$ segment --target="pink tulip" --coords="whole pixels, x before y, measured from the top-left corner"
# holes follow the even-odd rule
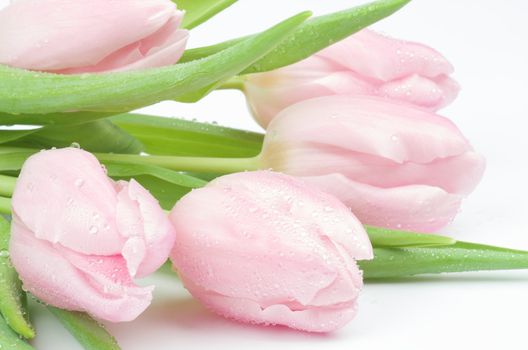
[[[13,197],[13,217],[10,247],[12,261],[26,289],[43,301],[55,306],[71,310],[85,311],[98,318],[114,322],[129,321],[134,319],[151,303],[153,287],[140,287],[135,285],[132,278],[145,276],[153,272],[165,262],[175,240],[175,231],[167,217],[154,198],[134,180],[113,182],[96,159],[90,153],[74,148],[44,151],[31,156],[23,166]]]
[[[263,166],[297,176],[342,200],[364,224],[393,228],[428,232],[444,226],[452,220],[458,211],[463,197],[472,191],[481,179],[485,166],[484,158],[476,153],[454,124],[447,119],[435,114],[404,103],[368,96],[327,96],[304,101],[285,109],[269,124],[262,153]]]
[[[258,123],[264,127],[283,109],[297,102],[315,97],[344,94],[370,95],[379,96],[402,101],[434,111],[452,102],[458,94],[459,88],[457,83],[448,76],[453,72],[453,67],[441,54],[429,47],[416,43],[393,39],[369,30],[363,30],[346,39],[331,46],[303,61],[275,71],[247,76],[244,87],[249,104]]]
[[[188,36],[188,31],[179,29],[184,13],[177,10],[175,4],[169,0],[97,0],[83,1],[61,0],[18,0],[0,12],[0,64],[27,69],[67,74],[133,70],[174,64],[182,56]]]
[[[215,179],[204,188],[189,193],[176,204],[170,215],[178,233],[178,241],[171,254],[171,258],[187,289],[208,308],[225,317],[248,323],[282,325],[301,330],[316,332],[330,332],[342,326],[355,316],[357,298],[362,285],[362,276],[354,260],[371,259],[373,254],[368,237],[357,218],[338,200],[290,176],[266,171],[257,171],[228,175]]]

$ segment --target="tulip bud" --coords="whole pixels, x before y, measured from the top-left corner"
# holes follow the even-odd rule
[[[284,110],[269,124],[261,155],[263,167],[297,176],[342,200],[364,224],[399,229],[428,232],[444,226],[451,221],[458,212],[463,196],[471,192],[481,179],[485,166],[484,158],[476,153],[454,124],[444,117],[406,104],[377,97],[357,96],[327,96],[300,102]]]
[[[317,332],[333,331],[352,319],[356,311],[356,301],[362,285],[362,276],[354,260],[371,259],[373,255],[369,240],[361,224],[349,210],[336,199],[290,176],[265,171],[232,174],[215,179],[205,187],[191,192],[182,198],[169,215],[178,233],[178,241],[171,254],[171,258],[187,289],[206,306],[222,316],[249,323],[282,325],[301,330]]]
[[[153,272],[166,261],[175,239],[174,228],[155,199],[134,180],[114,182],[106,176],[104,169],[90,153],[74,148],[56,150],[43,151],[32,156],[24,164],[13,195],[13,217],[10,246],[11,259],[26,289],[43,301],[57,307],[72,310],[85,311],[98,318],[115,322],[134,320],[150,303],[152,287],[137,287],[131,278],[145,276]]]
[[[369,30],[363,30],[344,40],[335,44],[300,62],[274,71],[247,76],[244,87],[248,102],[258,123],[264,127],[283,109],[297,102],[315,97],[344,94],[379,96],[402,101],[434,111],[452,102],[458,94],[459,88],[457,83],[448,76],[454,71],[452,65],[439,53],[431,48],[418,43],[404,41],[390,38]]]
[[[169,0],[100,0],[82,1],[60,0],[18,0],[0,12],[0,63],[7,65],[26,69],[66,74],[133,70],[174,64],[182,56],[188,37],[188,31],[179,29],[184,13],[177,10],[175,4]]]

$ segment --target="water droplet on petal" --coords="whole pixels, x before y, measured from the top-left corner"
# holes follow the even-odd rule
[[[89,233],[93,235],[97,234],[99,230],[96,226],[92,225],[91,227],[90,225],[89,232]]]
[[[81,178],[78,179],[74,181],[76,182],[74,183],[76,187],[80,188],[81,187],[84,185],[84,180]]]

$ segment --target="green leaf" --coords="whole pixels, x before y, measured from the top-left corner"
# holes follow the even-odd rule
[[[5,196],[9,197],[12,195],[16,182],[17,178],[8,176],[2,175],[0,173],[0,196]]]
[[[74,142],[79,144],[83,149],[92,152],[136,153],[143,151],[143,147],[138,140],[128,133],[110,122],[109,120],[104,119],[77,125],[69,125],[47,126],[39,130],[10,143],[9,145],[29,148],[44,149],[54,147],[61,148],[70,146]]]
[[[528,252],[498,247],[462,242],[444,247],[416,248],[374,248],[375,258],[370,261],[359,261],[359,266],[364,272],[364,277],[368,279],[402,277],[423,274],[435,274],[449,272],[457,272],[490,270],[528,269]]]
[[[119,350],[120,348],[114,337],[106,331],[105,327],[84,313],[67,311],[50,306],[47,307],[52,313],[86,350]]]
[[[27,130],[0,130],[0,144],[4,144],[24,137],[25,136],[35,133],[39,129],[37,128],[33,129]]]
[[[207,157],[251,157],[259,154],[262,144],[263,136],[262,134],[228,128],[216,125],[178,119],[135,114],[125,114],[110,118],[112,122],[138,139],[145,147],[145,152],[158,155],[198,156]]]
[[[243,71],[243,74],[262,72],[279,68],[302,60],[323,49],[392,14],[411,1],[409,0],[381,0],[346,10],[310,19],[302,25],[289,37],[268,54]],[[179,62],[186,62],[204,58],[233,46],[243,40],[247,40],[247,36],[239,39],[234,39],[218,44],[206,47],[187,50]]]
[[[0,65],[0,113],[19,114],[39,114],[69,112],[63,114],[68,120],[74,113],[70,111],[115,112],[115,114],[191,93],[220,82],[234,76],[265,55],[287,37],[310,16],[310,13],[301,13],[260,34],[243,41],[233,47],[201,60],[160,68],[128,72],[74,75],[63,75],[31,72]]]
[[[9,148],[0,147],[0,172],[5,173],[15,173],[19,171],[27,158],[38,151],[33,149],[14,148],[8,147]]]
[[[7,214],[7,215],[11,214],[11,199],[9,198],[1,197],[0,195],[0,214]]]
[[[117,113],[109,112],[73,112],[41,114],[30,114],[26,113],[22,114],[16,114],[2,113],[1,108],[0,109],[0,124],[5,125],[25,124],[28,125],[57,125],[55,124],[70,125],[81,124],[115,115]]]
[[[193,189],[204,186],[206,182],[200,179],[174,171],[155,166],[132,164],[123,164],[111,162],[103,162],[108,170],[108,175],[115,179],[121,179],[130,180],[132,177],[148,190],[160,203],[163,208],[168,210],[172,208],[177,200]]]
[[[186,11],[182,26],[187,29],[191,29],[206,21],[218,13],[235,3],[238,0],[175,0],[178,8]]]
[[[0,349],[5,350],[33,350],[35,349],[23,340],[8,326],[3,317],[0,316]]]
[[[373,247],[383,247],[387,248],[392,247],[392,248],[417,247],[448,246],[456,243],[456,240],[450,237],[443,236],[425,233],[426,234],[388,229],[369,226],[365,226],[370,240]]]
[[[26,295],[23,291],[21,285],[18,275],[13,267],[9,258],[9,241],[10,225],[0,214],[0,311],[6,323],[17,333],[25,338],[30,339],[34,337],[35,333],[27,317],[26,302]]]

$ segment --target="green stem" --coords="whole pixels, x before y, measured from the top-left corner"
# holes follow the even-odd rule
[[[13,193],[15,186],[16,182],[16,178],[14,177],[7,176],[3,175],[0,175],[0,196],[8,196],[10,197]]]
[[[365,279],[390,278],[404,277],[421,274],[434,274],[452,272],[461,272],[472,271],[528,269],[528,251],[524,251],[465,242],[458,242],[448,246],[431,247],[391,248],[374,248],[375,257],[371,261],[360,261],[359,265],[364,272]]]
[[[368,234],[370,240],[373,247],[392,248],[428,247],[441,246],[447,246],[455,244],[457,241],[450,237],[432,234],[410,232],[369,226],[365,225],[365,228]]]
[[[239,90],[243,92],[244,92],[245,79],[243,77],[239,76],[235,76],[225,82],[217,88],[216,87],[217,90],[232,89]]]
[[[33,347],[23,340],[11,329],[2,316],[0,316],[0,349],[4,350],[35,350]]]
[[[260,168],[260,157],[246,158],[219,158],[197,157],[156,156],[129,155],[123,154],[102,154],[96,154],[96,157],[103,162],[109,162],[125,164],[133,164],[158,166],[173,170],[182,171],[212,173],[229,173],[256,170]]]
[[[0,197],[0,214],[11,214],[11,200],[10,198]]]
[[[33,338],[35,335],[34,329],[28,319],[26,303],[26,294],[22,289],[22,285],[17,273],[13,267],[9,258],[9,239],[10,225],[8,221],[0,217],[0,309],[1,319],[2,315],[6,323],[14,331],[23,337],[29,339]]]
[[[78,341],[86,350],[119,350],[120,348],[115,338],[108,332],[104,326],[92,318],[87,314],[79,312],[70,311],[59,309],[48,305],[48,309]]]

